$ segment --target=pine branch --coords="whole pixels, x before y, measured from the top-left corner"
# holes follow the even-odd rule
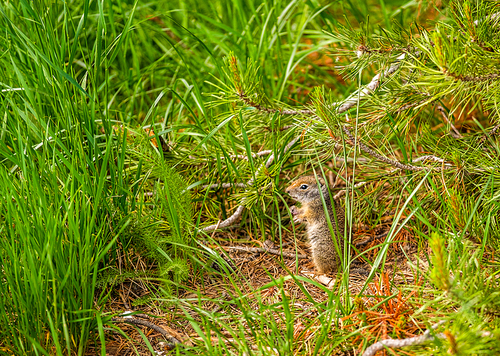
[[[271,151],[273,150],[263,150],[265,151],[260,151],[256,153],[251,153],[251,155],[254,159],[255,158],[267,155],[273,152]],[[248,156],[246,155],[239,154],[237,155],[229,155],[229,158],[234,160],[235,159],[248,160]],[[193,160],[197,160],[199,158],[191,155],[190,154],[189,158]],[[220,160],[224,160],[227,158],[223,156],[220,157]],[[218,159],[217,158],[213,158],[214,161]]]
[[[389,69],[374,76],[368,85],[367,85],[359,92],[352,95],[339,106],[336,113],[342,113],[357,105],[362,98],[370,94],[380,86],[383,78],[391,75],[399,69],[401,60],[407,55],[403,54],[397,58],[398,62],[391,65]],[[248,97],[242,89],[241,82],[237,69],[236,59],[234,57],[230,64],[235,77],[236,89],[241,100],[246,104],[255,108],[259,111],[266,113],[275,113],[279,111],[281,115],[305,115],[314,114],[315,112],[311,110],[280,110],[273,108],[266,107],[255,102]],[[244,210],[244,198],[233,215],[221,222],[206,227],[201,230],[207,232],[232,225],[242,214]],[[377,154],[363,145],[366,148],[376,156],[391,164],[397,163],[402,169],[417,170],[423,170],[426,168],[406,165],[388,159]],[[264,168],[268,168],[273,163],[275,156],[273,152],[269,157],[265,164],[260,166],[255,175],[256,177]],[[290,142],[284,149],[283,154],[287,153],[294,144],[300,139],[300,134]],[[253,185],[254,179],[252,178],[245,184],[249,187]]]
[[[216,224],[211,225],[201,229],[206,232],[212,231],[218,228],[223,228],[229,226],[239,218],[242,214],[244,210],[244,206],[245,200],[244,202],[244,198],[236,210],[235,213],[225,220]],[[271,165],[275,157],[273,152],[265,163],[265,164],[260,166],[255,175],[256,177],[263,170],[261,169],[267,168]],[[294,144],[299,140],[300,136],[298,136],[290,142],[284,149],[283,154],[287,153]],[[254,178],[252,178],[246,183],[247,187],[252,186],[254,182]],[[248,190],[244,191],[247,192]]]
[[[431,332],[446,322],[445,320],[441,320],[441,321],[432,326],[431,328],[426,330],[423,335],[418,336],[404,339],[387,339],[379,341],[366,349],[362,356],[375,356],[377,352],[389,348],[396,349],[409,346],[413,346],[422,344],[428,341],[432,341],[437,338],[442,339],[448,339],[452,344],[456,342],[456,339],[450,331],[446,330],[442,333],[438,333],[434,335],[431,335]],[[477,335],[478,337],[487,338],[494,336],[491,332],[487,331],[483,331]],[[455,355],[455,352],[451,353]]]
[[[201,230],[207,232],[215,230],[219,228],[223,228],[231,225],[240,217],[243,212],[244,208],[244,205],[239,205],[235,212],[235,213],[225,220],[216,224],[211,225],[204,228]]]
[[[500,124],[499,124],[495,126],[491,129],[491,130],[483,135],[479,141],[480,144],[484,143],[485,140],[489,137],[493,136],[497,132],[500,127]]]
[[[409,109],[413,108],[428,102],[430,100],[427,98],[414,103],[410,103],[402,106],[393,113],[398,114]]]
[[[380,161],[382,161],[402,170],[407,170],[416,171],[429,170],[425,167],[420,167],[401,163],[378,154],[370,148],[363,143],[359,141],[354,138],[349,130],[346,125],[342,126],[344,132],[348,136],[350,141],[351,141],[353,146],[358,145],[360,149],[369,155]]]
[[[485,19],[477,20],[474,21],[474,25],[478,25],[482,22],[486,21],[487,20],[494,21],[499,18],[500,18],[500,12],[497,12],[492,14]]]
[[[381,79],[391,75],[399,69],[400,65],[399,61],[403,60],[406,56],[404,53],[397,58],[398,61],[394,63],[385,71],[374,76],[370,82],[358,93],[358,92],[353,93],[348,99],[343,102],[341,106],[337,110],[338,115],[348,110],[357,105],[360,99],[370,94],[378,88],[381,84]]]
[[[264,112],[269,114],[278,112],[283,115],[305,115],[314,114],[314,110],[304,109],[298,110],[286,109],[282,109],[270,108],[259,104],[248,97],[245,92],[239,91],[237,94],[244,103],[249,106],[253,107],[259,111]]]
[[[487,134],[490,136],[494,135],[499,128],[500,128],[500,124],[498,125],[497,125]]]
[[[413,163],[423,161],[429,160],[431,161],[443,163],[445,162],[444,159],[437,157],[433,155],[425,155],[416,158],[412,160]]]
[[[337,113],[343,113],[348,110],[357,105],[360,99],[370,94],[378,88],[381,84],[382,79],[395,73],[400,67],[400,61],[404,59],[406,55],[402,54],[397,58],[398,62],[393,63],[389,68],[382,73],[379,73],[373,77],[371,81],[358,93],[358,92],[353,93],[349,98],[341,102],[332,104],[335,106],[340,105],[337,110]],[[308,115],[315,114],[315,110],[305,109],[300,110],[282,109],[270,108],[259,104],[249,98],[243,91],[239,91],[238,95],[243,102],[249,106],[253,107],[259,111],[267,113],[274,113],[278,112],[283,115]]]

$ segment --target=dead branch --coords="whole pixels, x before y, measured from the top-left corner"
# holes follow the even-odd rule
[[[423,343],[434,340],[436,338],[445,338],[444,333],[440,333],[435,335],[431,335],[431,331],[435,329],[446,321],[440,321],[429,329],[425,331],[423,335],[415,337],[403,339],[388,339],[379,341],[366,349],[362,356],[374,356],[377,352],[386,348],[393,348],[393,349],[422,344]]]
[[[177,345],[182,346],[182,343],[178,339],[171,335],[164,329],[148,321],[144,320],[137,319],[131,316],[126,316],[122,317],[114,317],[110,320],[115,323],[125,323],[135,325],[139,325],[147,327],[152,329],[158,332],[168,341],[167,346],[170,350],[174,349]]]
[[[216,224],[211,225],[204,228],[202,230],[206,232],[212,231],[218,228],[223,228],[229,226],[240,217],[244,209],[244,205],[239,205],[235,212],[235,213],[225,220],[221,222],[220,221]]]
[[[414,163],[416,162],[429,160],[431,161],[443,163],[444,161],[444,159],[437,157],[433,155],[426,155],[415,158],[411,161]]]
[[[284,252],[280,251],[279,249],[269,248],[262,247],[262,248],[251,247],[231,246],[223,246],[223,248],[228,250],[235,251],[240,251],[252,253],[269,253],[275,255],[291,258],[307,259],[308,257],[307,256],[294,253]]]

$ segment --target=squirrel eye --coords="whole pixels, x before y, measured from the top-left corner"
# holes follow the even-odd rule
[[[308,185],[304,184],[303,183],[300,187],[300,189],[304,189],[303,190],[308,188]]]

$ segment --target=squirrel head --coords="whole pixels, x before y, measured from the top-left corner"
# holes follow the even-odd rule
[[[285,191],[295,200],[304,204],[320,199],[321,191],[325,199],[329,198],[328,197],[328,188],[323,178],[319,177],[316,179],[314,175],[301,177],[294,181],[292,183]],[[320,189],[318,189],[318,182],[319,186]]]

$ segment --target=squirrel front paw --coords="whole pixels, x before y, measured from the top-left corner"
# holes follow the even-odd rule
[[[305,223],[306,221],[305,214],[304,216],[304,211],[300,209],[295,206],[291,206],[290,209],[290,211],[293,216],[293,220],[295,224]]]

